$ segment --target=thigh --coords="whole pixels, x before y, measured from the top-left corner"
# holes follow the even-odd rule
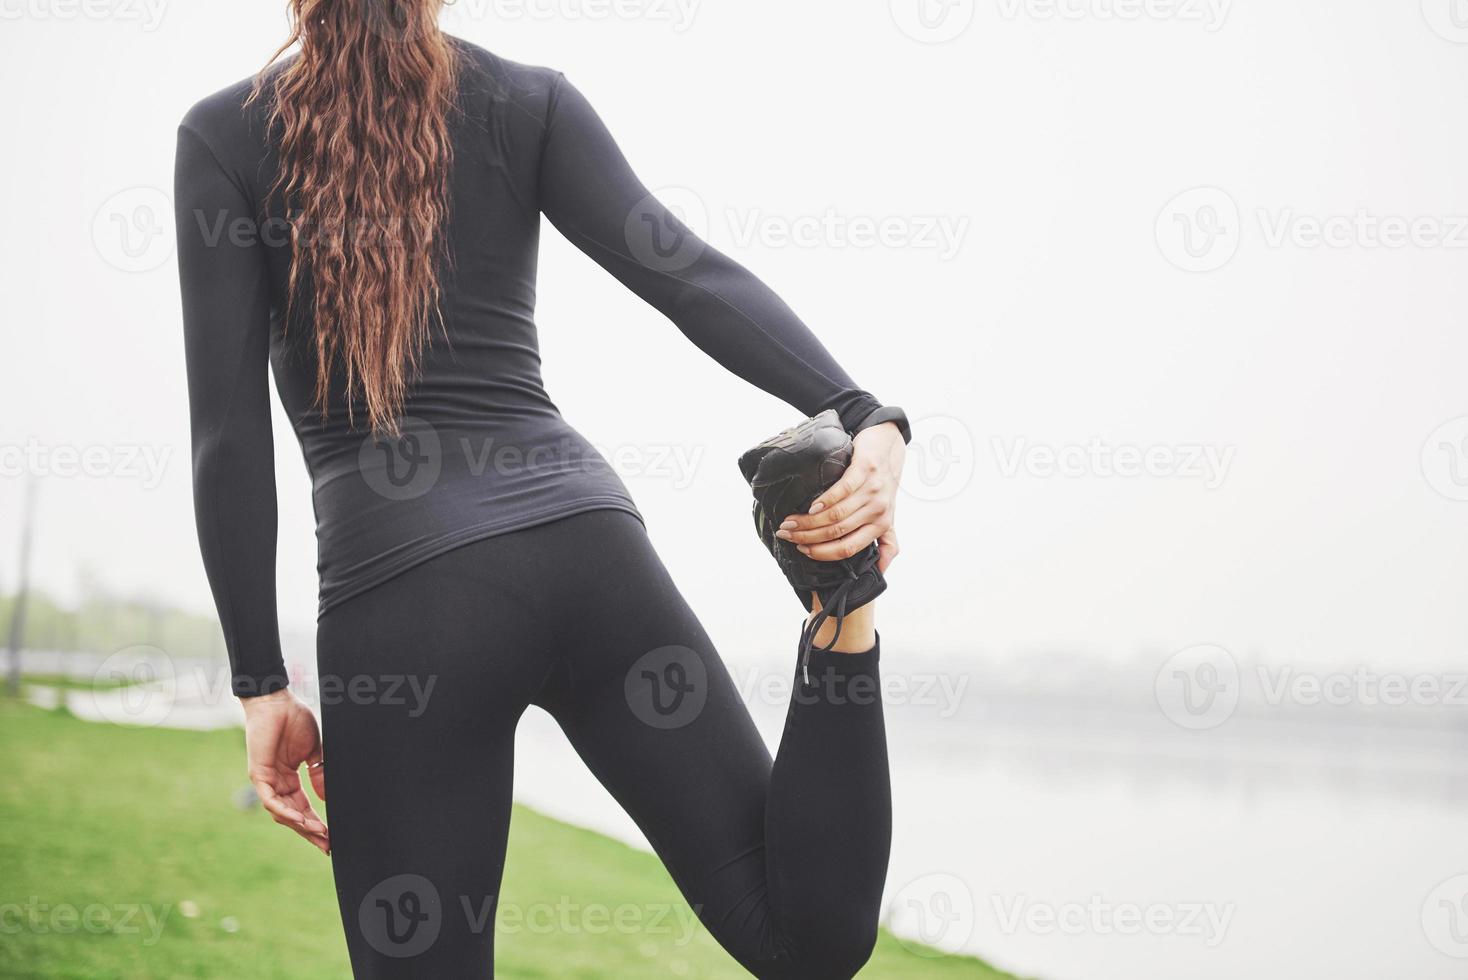
[[[638,824],[705,925],[730,952],[751,968],[751,958],[773,955],[766,911],[765,809],[772,759],[710,638],[673,583],[639,524],[612,514],[583,526],[580,595],[574,615],[567,619],[562,648],[566,663],[540,701],[555,717],[588,767]]]
[[[494,899],[499,890],[510,814],[515,724],[551,664],[539,617],[509,570],[517,542],[508,536],[469,545],[431,560],[327,612],[319,625],[318,642],[327,792],[335,879],[354,975],[364,977],[489,976],[492,970]]]

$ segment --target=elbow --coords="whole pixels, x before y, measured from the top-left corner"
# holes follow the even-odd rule
[[[273,449],[268,428],[261,432],[254,426],[245,431],[235,427],[216,426],[195,426],[192,438],[192,473],[196,509],[201,517],[224,500],[233,502],[233,508],[253,511],[263,507],[274,508],[274,470]]]
[[[231,459],[240,455],[240,448],[236,442],[228,438],[225,428],[215,426],[205,427],[196,426],[193,433],[191,450],[193,475],[195,487],[208,483],[209,479],[223,469],[228,469]]]

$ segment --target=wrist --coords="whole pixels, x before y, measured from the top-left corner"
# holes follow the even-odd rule
[[[905,443],[911,442],[911,428],[905,413],[899,406],[883,406],[871,412],[850,431],[853,437],[868,429],[890,424],[893,425]]]
[[[277,656],[273,665],[257,670],[243,670],[236,668],[232,678],[232,693],[241,700],[261,698],[288,688],[290,680],[283,664]]]
[[[294,695],[289,688],[280,688],[269,693],[255,696],[240,697],[239,700],[242,706],[248,713],[252,708],[261,709],[294,701]]]

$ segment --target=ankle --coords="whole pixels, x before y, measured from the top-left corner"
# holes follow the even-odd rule
[[[875,602],[869,602],[845,616],[835,645],[831,648],[832,652],[856,654],[869,652],[876,644],[877,638],[875,626]],[[814,643],[816,647],[824,647],[830,644],[832,637],[837,635],[837,624],[834,618],[828,618],[816,632]],[[813,594],[811,614],[807,621],[814,618],[821,608],[819,597]]]

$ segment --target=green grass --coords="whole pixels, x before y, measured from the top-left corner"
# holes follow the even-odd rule
[[[130,686],[134,683],[131,679],[123,677],[75,677],[59,674],[27,673],[22,676],[22,686],[38,686],[74,690],[94,690],[118,688]]]
[[[0,741],[5,767],[0,792],[0,976],[66,978],[278,977],[299,980],[349,975],[327,859],[271,822],[258,808],[240,812],[230,798],[243,782],[243,733],[127,729],[81,722],[62,711],[44,711],[0,699]],[[685,942],[680,926],[691,914],[655,857],[519,807],[514,811],[496,954],[497,976],[505,978],[745,977],[701,927]],[[990,980],[1008,977],[973,959],[918,957],[885,932],[864,976]],[[673,910],[660,928],[612,929],[582,910],[604,909],[632,914],[656,908]],[[573,928],[518,925],[503,909],[553,909],[570,900],[574,910],[553,916]]]

